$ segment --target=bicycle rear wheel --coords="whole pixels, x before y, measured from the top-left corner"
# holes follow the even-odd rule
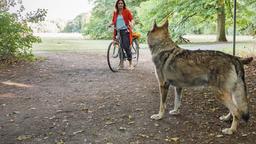
[[[120,52],[119,48],[120,49],[118,44],[113,42],[111,42],[108,47],[107,55],[107,59],[108,65],[111,71],[113,72],[117,72],[118,70],[118,66],[120,62],[120,54],[119,50]]]
[[[131,53],[132,51],[132,58],[133,64],[135,67],[138,63],[139,59],[139,44],[137,39],[133,39]]]

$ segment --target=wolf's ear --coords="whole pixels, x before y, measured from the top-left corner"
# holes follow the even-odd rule
[[[158,27],[156,23],[156,20],[154,20],[154,22],[153,27],[151,31],[153,31]]]
[[[168,19],[167,19],[164,24],[163,27],[169,28],[168,27]]]
[[[154,20],[154,22],[153,29],[157,28],[156,20]]]

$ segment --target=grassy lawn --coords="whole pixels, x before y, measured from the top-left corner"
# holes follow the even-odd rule
[[[235,51],[236,55],[243,56],[241,57],[254,56],[255,58],[256,54],[256,44],[255,42],[253,43],[238,43],[237,42]],[[233,45],[225,48],[218,49],[226,53],[233,54]]]
[[[104,52],[107,50],[108,44],[112,41],[108,40],[91,40],[75,39],[69,38],[71,39],[63,38],[42,38],[42,43],[36,44],[33,45],[33,50],[36,51],[49,51],[47,52],[56,51],[65,51],[70,52],[68,51],[77,52]]]
[[[36,44],[33,45],[33,51],[35,52],[39,51],[52,52],[60,51],[67,52],[94,52],[105,53],[111,40],[86,40],[81,38],[75,37],[42,37],[42,43]],[[183,44],[179,45],[183,48],[190,49],[200,49],[217,50],[225,52],[231,54],[233,53],[233,46],[232,42],[222,43],[218,43],[214,42],[214,40],[212,36],[189,36],[188,38],[190,39],[192,43],[187,44]],[[256,54],[256,39],[253,39],[249,37],[239,37],[237,38],[236,49],[236,55],[245,56],[255,56]],[[141,49],[147,49],[147,44],[140,44]],[[231,41],[231,39],[229,36],[227,40]]]
[[[233,44],[232,42],[222,43],[215,43],[208,42],[204,43],[195,43],[185,44],[179,45],[183,48],[192,49],[194,50],[199,49],[204,50],[202,49],[209,50],[216,50],[231,54],[233,54]],[[256,56],[256,41],[254,42],[238,42],[236,43],[235,54],[241,56]]]

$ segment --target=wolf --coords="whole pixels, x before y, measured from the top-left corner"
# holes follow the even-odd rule
[[[229,109],[229,114],[220,117],[220,120],[228,121],[228,120],[232,119],[232,123],[230,128],[226,128],[222,130],[222,133],[227,134],[232,134],[236,132],[239,121],[241,119],[248,121],[249,117],[248,99],[245,79],[244,64],[249,64],[253,59],[252,57],[248,58],[242,58],[223,53],[219,51],[201,50],[187,50],[181,48],[173,42],[169,34],[168,27],[168,20],[161,26],[159,26],[155,23],[152,29],[147,33],[147,41],[152,57],[155,69],[155,73],[158,80],[160,93],[160,106],[158,114],[151,115],[151,118],[157,120],[162,119],[164,115],[166,106],[166,100],[169,87],[173,85],[175,93],[174,109],[169,112],[172,115],[179,114],[181,103],[182,93],[182,89],[188,87],[210,87],[217,91],[216,98]]]

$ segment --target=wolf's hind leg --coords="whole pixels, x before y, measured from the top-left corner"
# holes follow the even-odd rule
[[[161,85],[161,82],[159,86],[160,92],[160,104],[159,113],[157,114],[152,115],[151,118],[152,119],[157,120],[162,119],[163,116],[165,112],[166,104],[166,100],[168,92],[169,87],[169,83],[166,82],[162,83]]]
[[[174,109],[170,111],[169,110],[169,114],[173,115],[177,115],[181,112],[179,112],[181,104],[182,94],[182,88],[176,88],[175,86],[174,91],[175,89],[175,94]]]

